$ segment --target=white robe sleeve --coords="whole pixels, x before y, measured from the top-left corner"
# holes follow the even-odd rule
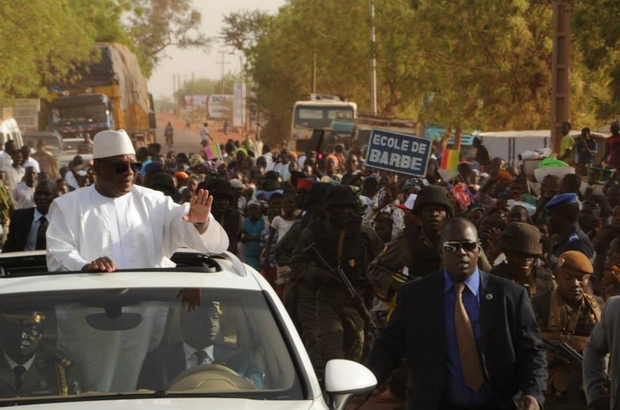
[[[162,243],[164,255],[171,255],[180,247],[185,246],[197,250],[198,252],[216,254],[225,252],[229,245],[229,240],[227,234],[219,223],[210,214],[208,227],[205,233],[200,235],[196,227],[191,223],[185,221],[181,218],[189,212],[189,204],[180,205],[176,204],[168,198],[167,202],[169,209],[168,216],[168,220],[164,229],[164,237]]]
[[[48,228],[46,232],[47,242],[47,261],[48,271],[79,271],[89,262],[82,258],[79,252],[77,239],[74,234],[79,228],[79,215],[74,215],[72,219],[70,215],[66,215],[64,210],[54,201],[51,205],[49,210],[50,220]]]

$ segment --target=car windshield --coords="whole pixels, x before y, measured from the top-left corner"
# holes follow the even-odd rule
[[[295,127],[312,128],[323,128],[330,127],[333,121],[337,119],[353,119],[354,111],[352,107],[311,106],[301,106],[296,108],[295,113]]]
[[[107,112],[107,107],[103,104],[99,104],[95,105],[79,105],[67,107],[57,107],[52,110],[52,120],[54,125],[67,125],[91,123],[102,122],[106,120]]]
[[[32,141],[36,144],[39,140],[43,140],[45,144],[45,149],[49,151],[56,152],[61,152],[62,148],[60,145],[60,139],[57,137],[48,136],[44,135],[40,135],[34,134],[36,135],[23,135],[24,142],[28,143]]]
[[[54,397],[59,400],[87,399],[113,394],[123,398],[170,395],[233,397],[280,400],[298,400],[303,398],[301,385],[294,363],[298,358],[290,354],[288,334],[282,335],[278,322],[282,318],[274,316],[264,294],[258,291],[164,288],[142,288],[136,289],[77,290],[57,292],[35,292],[26,294],[4,295],[0,302],[0,330],[3,352],[0,356],[0,376],[21,365],[28,367],[35,366],[38,373],[29,372],[20,389],[21,401]],[[0,388],[1,401],[15,402],[15,388]]]

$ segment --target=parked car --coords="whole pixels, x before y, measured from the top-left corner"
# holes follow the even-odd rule
[[[24,145],[20,129],[15,119],[11,118],[3,119],[0,116],[0,142],[3,148],[5,143],[9,140],[15,141],[15,147],[19,148]]]
[[[341,409],[355,393],[369,393],[377,385],[374,375],[361,364],[344,360],[329,361],[325,373],[325,397],[299,335],[277,295],[260,274],[231,254],[204,255],[186,249],[173,255],[176,268],[127,270],[103,274],[72,272],[47,273],[44,252],[0,254],[0,325],[17,322],[42,324],[39,345],[56,349],[58,361],[65,367],[66,395],[49,393],[49,386],[22,397],[7,397],[0,399],[0,405],[37,405],[58,408],[127,409],[131,408],[220,409]],[[206,338],[214,339],[211,360],[194,366],[191,351],[202,348],[196,345]]]
[[[62,138],[60,134],[56,132],[51,132],[38,131],[34,132],[23,132],[22,137],[24,144],[35,148],[39,140],[43,140],[45,144],[45,149],[53,154],[56,159],[60,157],[63,150],[63,142]]]
[[[85,140],[82,138],[64,138],[63,141],[63,154],[66,155],[74,154],[75,155],[77,154],[78,146]]]

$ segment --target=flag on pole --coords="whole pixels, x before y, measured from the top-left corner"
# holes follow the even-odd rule
[[[205,155],[208,160],[219,159],[223,159],[220,147],[220,145],[216,143],[212,143],[212,144],[206,146],[205,149]]]
[[[444,181],[448,182],[453,180],[458,174],[458,166],[459,162],[460,150],[444,149],[442,155],[440,166],[438,172]]]

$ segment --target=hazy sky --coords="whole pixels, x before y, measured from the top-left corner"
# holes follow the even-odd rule
[[[181,50],[171,46],[166,51],[168,58],[162,60],[149,80],[149,91],[157,98],[164,96],[171,96],[173,91],[173,77],[175,73],[181,75],[181,80],[189,81],[193,72],[195,78],[204,78],[221,79],[222,65],[217,63],[222,61],[222,56],[219,50],[223,48],[222,44],[214,43],[209,54],[199,49],[191,50]],[[223,16],[235,11],[260,9],[271,14],[276,14],[278,9],[285,4],[287,0],[193,0],[193,4],[202,13],[202,32],[209,37],[214,37],[218,36],[223,23]],[[229,55],[230,48],[227,48],[227,53],[223,56],[228,64],[224,65],[225,72],[232,71],[240,71],[239,55]]]

